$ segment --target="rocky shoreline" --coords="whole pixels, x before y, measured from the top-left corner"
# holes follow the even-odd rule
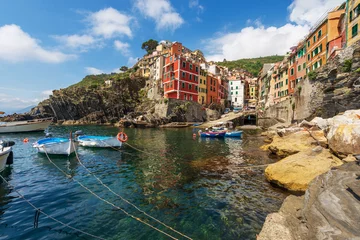
[[[304,121],[298,125],[285,128],[273,128],[262,134],[268,137],[268,144],[262,147],[272,153],[283,159],[265,168],[265,176],[268,181],[280,187],[288,190],[295,195],[288,196],[279,211],[268,215],[257,240],[265,240],[336,239],[360,239],[360,230],[359,226],[360,218],[360,167],[358,161],[360,161],[360,110],[350,110],[329,119],[315,118],[311,122]]]

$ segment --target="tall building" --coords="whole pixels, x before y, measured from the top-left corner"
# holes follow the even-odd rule
[[[348,18],[347,23],[347,46],[350,46],[360,40],[359,30],[360,20],[360,16],[359,18],[360,12],[360,0],[347,0],[347,14]]]
[[[230,80],[229,83],[229,93],[231,97],[231,105],[235,107],[243,107],[244,105],[244,91],[245,87],[244,80],[238,79],[234,80]]]
[[[295,90],[296,83],[297,77],[297,63],[296,59],[297,55],[297,47],[292,47],[291,50],[288,60],[289,59],[288,79],[288,94],[293,94]]]
[[[218,80],[213,74],[209,73],[208,73],[206,78],[207,90],[207,94],[206,98],[207,104],[215,103],[219,103],[220,102],[218,98],[218,89],[219,87]]]
[[[199,82],[198,93],[198,103],[201,104],[206,104],[207,102],[207,86],[206,81],[207,73],[204,69],[200,68]]]
[[[306,48],[305,43],[306,42],[302,41],[298,44],[297,48],[296,59],[297,64],[296,75],[296,80],[295,85],[297,85],[300,81],[304,79],[306,74]]]

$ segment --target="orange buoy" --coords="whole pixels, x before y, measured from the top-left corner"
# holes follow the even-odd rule
[[[121,142],[126,142],[128,140],[128,136],[124,133],[123,132],[119,132],[117,135],[117,139]]]
[[[28,140],[30,139],[27,138],[23,139],[23,141],[24,143],[28,143],[30,141]]]

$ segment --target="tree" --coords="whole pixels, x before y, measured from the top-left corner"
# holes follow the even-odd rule
[[[141,48],[147,51],[148,54],[152,53],[156,48],[157,44],[158,46],[158,41],[151,39],[150,39],[147,41],[142,43],[142,44]]]
[[[127,66],[122,66],[120,69],[120,71],[125,72],[129,69],[128,68]]]

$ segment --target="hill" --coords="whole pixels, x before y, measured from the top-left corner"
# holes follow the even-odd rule
[[[257,76],[264,63],[273,63],[278,62],[283,60],[284,56],[281,56],[275,55],[273,56],[261,57],[257,58],[245,59],[233,60],[235,61],[229,61],[217,62],[218,65],[228,67],[230,71],[231,70],[238,68],[240,68],[246,70],[252,74],[253,76]]]

